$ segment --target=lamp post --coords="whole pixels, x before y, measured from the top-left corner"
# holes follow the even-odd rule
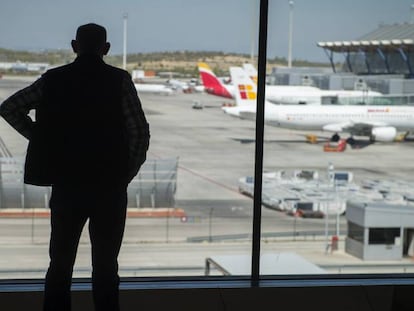
[[[290,0],[292,1],[289,1],[289,30],[288,49],[288,68],[291,68],[292,66],[292,46],[293,28],[293,13],[294,1]]]
[[[127,25],[128,13],[124,13],[123,16],[123,25],[124,23],[123,32],[123,69],[126,70],[126,65],[127,47]]]
[[[214,207],[211,207],[209,213],[209,237],[208,239],[210,244],[212,241],[212,218],[214,210]]]
[[[251,47],[250,60],[253,65],[254,62],[254,54],[256,47],[255,43],[256,31],[256,25],[257,9],[256,4],[253,0],[251,4],[252,5],[252,9],[251,26]]]
[[[332,198],[330,194],[327,198],[328,199],[326,203],[325,212],[325,237],[326,243],[325,252],[327,255],[329,248],[329,209],[331,202],[329,201],[333,199]],[[330,161],[328,165],[327,174],[328,182],[329,184],[334,181],[334,166]]]

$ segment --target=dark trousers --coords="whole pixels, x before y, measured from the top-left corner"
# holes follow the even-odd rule
[[[96,311],[119,311],[119,287],[118,264],[117,258],[119,253],[124,231],[127,201],[126,187],[110,188],[74,187],[66,186],[53,186],[50,202],[51,216],[51,234],[49,251],[50,259],[49,267],[46,275],[44,297],[44,311],[62,311],[71,310],[71,295],[70,291],[73,268],[80,236],[85,223],[89,218],[89,232],[92,250],[92,278],[93,298]]]

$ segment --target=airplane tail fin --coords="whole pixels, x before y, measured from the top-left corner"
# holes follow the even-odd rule
[[[232,98],[232,96],[222,83],[216,76],[214,73],[206,63],[200,62],[198,64],[198,68],[201,80],[207,93],[211,94],[225,97]]]
[[[257,70],[252,64],[248,63],[244,63],[243,66],[243,68],[244,70],[253,81],[256,85],[257,83],[258,74]]]
[[[198,63],[198,68],[200,76],[200,77],[205,88],[213,88],[219,86],[221,86],[221,82],[216,76],[209,66],[205,63],[201,62]]]
[[[256,105],[257,90],[257,86],[248,75],[245,70],[240,67],[230,67],[230,72],[231,78],[235,86],[235,97],[237,106],[251,106],[255,107]]]

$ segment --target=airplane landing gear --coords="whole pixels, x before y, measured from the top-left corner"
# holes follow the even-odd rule
[[[333,136],[332,134],[331,141],[332,142],[338,142],[340,139],[340,137],[336,132]]]
[[[346,142],[351,146],[353,146],[355,144],[355,140],[352,136],[348,138],[347,138]]]

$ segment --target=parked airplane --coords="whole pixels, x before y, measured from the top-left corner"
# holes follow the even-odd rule
[[[139,94],[140,93],[146,93],[161,94],[168,95],[173,94],[174,90],[166,85],[162,84],[141,83],[134,83],[135,87]]]
[[[371,91],[355,90],[351,91],[345,90],[322,90],[316,87],[310,86],[275,85],[274,85],[266,85],[265,96],[268,101],[277,104],[286,104],[321,105],[323,97],[329,97],[333,102],[337,102],[342,96],[347,98],[352,97],[358,99],[359,97],[361,103],[365,102],[367,97],[378,96],[382,96],[381,93]],[[233,84],[223,84],[215,75],[207,64],[203,63],[198,63],[200,75],[206,90],[208,93],[229,98],[234,98],[236,92]],[[257,71],[252,64],[245,63],[242,67],[253,81],[257,81]]]
[[[175,79],[168,79],[166,82],[169,87],[175,90],[179,90],[184,91],[184,92],[188,90],[190,86],[189,85],[187,82]]]
[[[332,106],[275,105],[265,100],[265,123],[271,125],[285,128],[301,130],[319,130],[333,132],[332,140],[337,141],[339,137],[338,133],[344,132],[352,134],[350,140],[355,136],[368,136],[371,141],[382,141],[387,142],[395,140],[397,136],[397,132],[408,132],[414,130],[414,107],[408,106]],[[230,71],[233,83],[237,86],[236,101],[238,106],[232,107],[224,107],[223,110],[227,113],[242,118],[251,119],[255,119],[256,113],[256,101],[257,87],[242,68],[238,67],[231,67]]]
[[[198,63],[198,67],[201,79],[204,85],[206,92],[215,95],[230,98],[234,98],[236,92],[233,84],[224,84],[214,73],[206,63]],[[266,85],[266,96],[271,95],[270,99],[279,103],[286,103],[291,104],[292,102],[297,103],[305,101],[307,98],[298,97],[298,92],[307,93],[313,92],[314,93],[320,91],[318,88],[307,86],[272,86]],[[250,77],[253,81],[257,81],[257,71],[252,64],[243,64],[244,68],[248,73]]]
[[[201,80],[204,86],[205,91],[210,94],[228,98],[234,98],[234,89],[233,85],[229,85],[225,84],[217,78],[217,77],[207,64],[202,62],[198,62],[198,68]]]
[[[170,87],[174,90],[181,91],[185,93],[190,93],[195,92],[199,93],[204,92],[204,86],[202,85],[197,85],[195,81],[193,81],[187,82],[175,79],[170,79],[166,81],[168,87],[169,86]]]
[[[285,86],[281,85],[266,85],[266,99],[271,102],[277,104],[296,104],[321,105],[323,97],[329,97],[332,102],[335,103],[343,97],[356,99],[354,101],[359,99],[360,103],[364,103],[368,97],[379,97],[383,95],[382,93],[372,91],[368,89],[364,90],[323,90],[316,87],[304,85],[302,86],[293,86],[289,85]],[[257,83],[257,69],[250,63],[243,64],[243,69],[254,82]]]

